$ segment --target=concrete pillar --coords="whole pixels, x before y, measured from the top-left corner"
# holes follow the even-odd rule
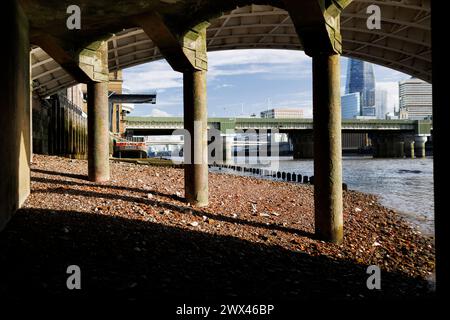
[[[208,206],[208,163],[207,110],[206,87],[206,71],[197,70],[195,71],[185,71],[183,76],[184,104],[184,128],[190,133],[190,139],[185,139],[185,151],[189,148],[190,152],[185,152],[185,162],[184,168],[185,176],[185,196],[187,201],[198,206]]]
[[[403,158],[405,154],[404,147],[405,143],[404,142],[404,137],[400,134],[393,134],[380,133],[376,134],[373,134],[372,138],[373,152],[373,158]]]
[[[393,145],[393,149],[394,155],[396,158],[404,158],[405,154],[404,153],[404,141],[402,136],[397,134],[393,136],[393,142],[392,140]]]
[[[87,86],[88,122],[88,172],[89,180],[97,182],[108,181],[110,177],[109,162],[109,140],[108,117],[108,82],[90,82]]]
[[[74,112],[72,107],[69,107],[68,110],[68,114],[69,134],[69,155],[72,159],[73,158],[75,153],[74,150],[74,121],[73,116],[74,118]]]
[[[341,136],[340,78],[340,71],[339,54],[314,54],[313,59],[313,98],[314,144],[314,191],[315,213],[315,231],[318,238],[336,243],[343,242],[343,215],[342,192],[342,159]]]
[[[409,158],[415,158],[414,145],[414,137],[412,136],[406,136],[404,139],[404,152],[406,157]]]
[[[386,137],[386,146],[387,152],[386,157],[391,158],[403,158],[404,156],[404,144],[402,136],[398,134],[391,134]]]
[[[382,136],[378,137],[378,143],[377,148],[378,146],[378,158],[387,158],[388,156],[388,144],[387,139],[384,135],[380,135]]]
[[[1,20],[8,29],[3,35],[3,63],[0,75],[0,108],[1,112],[0,121],[0,127],[3,131],[0,135],[0,145],[2,149],[0,156],[0,231],[4,228],[14,212],[23,204],[30,192],[30,168],[29,163],[31,155],[30,123],[31,119],[30,100],[30,89],[29,56],[30,47],[29,40],[29,28],[28,21],[18,1],[6,1],[2,6]]]
[[[419,158],[424,158],[426,157],[426,153],[425,144],[427,140],[427,138],[426,136],[422,136],[416,135],[414,138],[415,143],[414,144],[414,152],[416,157]]]
[[[75,113],[75,152],[74,150],[76,158],[79,159],[80,157],[80,117],[78,113],[79,112]]]
[[[297,132],[292,135],[293,151],[293,155],[294,159],[310,159],[314,157],[314,146],[313,133],[309,132]]]

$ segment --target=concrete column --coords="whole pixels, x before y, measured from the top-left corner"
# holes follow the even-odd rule
[[[108,181],[110,177],[109,162],[109,140],[108,117],[108,82],[91,82],[87,84],[88,126],[88,172],[89,180],[97,182]]]
[[[29,38],[29,28],[28,21],[18,1],[6,1],[2,6],[1,20],[8,29],[3,35],[3,63],[0,75],[0,106],[1,113],[0,118],[0,127],[3,131],[0,135],[0,145],[2,149],[0,155],[0,231],[4,228],[14,212],[23,204],[30,192],[30,168],[29,163],[31,155],[30,123],[31,119],[30,100],[30,90],[29,53],[30,49]]]
[[[185,71],[183,77],[184,89],[184,126],[190,135],[190,139],[185,139],[185,162],[184,168],[185,176],[185,196],[187,201],[198,206],[208,206],[208,163],[207,110],[206,87],[206,71]],[[191,152],[186,152],[187,148]]]
[[[427,138],[426,136],[422,136],[416,135],[414,138],[415,142],[414,144],[414,148],[415,156],[418,158],[424,158],[426,157],[426,153],[425,144],[427,140]]]
[[[387,140],[385,136],[383,135],[382,135],[378,137],[377,142],[377,157],[380,158],[386,158],[387,156],[388,151],[387,148]]]
[[[386,157],[391,158],[403,158],[404,156],[404,143],[402,138],[401,135],[397,134],[391,134],[386,137],[386,148],[387,150]]]
[[[398,135],[394,135],[393,140],[393,145],[394,153],[395,157],[400,158],[404,158],[405,154],[404,153],[404,143],[403,138],[402,136],[397,134]]]
[[[310,159],[314,157],[314,142],[312,133],[305,132],[305,133],[301,132],[297,132],[292,135],[293,151],[293,155],[294,159]]]
[[[340,71],[339,54],[315,54],[313,58],[313,98],[314,144],[314,191],[315,213],[315,231],[318,238],[336,243],[343,242],[343,215],[342,192],[342,159],[341,136],[340,78]]]
[[[68,112],[69,120],[68,118],[69,128],[69,155],[72,159],[73,158],[75,154],[74,149],[74,125],[75,127],[74,118],[74,112],[71,106],[68,108],[69,114]]]
[[[414,145],[414,137],[412,136],[405,136],[404,141],[404,152],[406,157],[409,158],[415,158]]]
[[[404,143],[405,138],[400,134],[384,133],[380,133],[376,134],[373,134],[371,138],[373,147],[373,158],[403,158],[405,155],[405,141]]]

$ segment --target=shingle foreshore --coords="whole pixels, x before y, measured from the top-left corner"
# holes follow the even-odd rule
[[[50,156],[35,155],[31,168],[32,191],[23,208],[16,213],[5,230],[0,233],[0,265],[5,269],[0,280],[0,292],[20,295],[20,285],[26,283],[34,289],[28,292],[42,292],[52,295],[65,294],[65,265],[76,264],[85,269],[86,290],[91,293],[106,292],[137,298],[149,295],[166,295],[210,297],[221,296],[240,296],[290,298],[323,296],[362,299],[366,297],[405,296],[427,296],[433,294],[428,279],[434,274],[435,260],[434,239],[423,235],[394,211],[379,204],[376,196],[353,191],[344,191],[344,242],[339,245],[323,242],[314,238],[313,186],[218,173],[209,173],[209,205],[203,209],[195,207],[183,201],[183,169],[111,161],[111,181],[104,183],[89,182],[86,177],[87,161]],[[383,290],[368,290],[366,284],[368,265],[378,265],[382,271]]]

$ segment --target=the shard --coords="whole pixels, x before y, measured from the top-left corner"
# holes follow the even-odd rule
[[[360,104],[361,116],[376,116],[375,103],[375,81],[373,69],[372,64],[360,60],[354,59],[349,59],[347,67],[346,94],[355,93],[357,92],[360,93]]]

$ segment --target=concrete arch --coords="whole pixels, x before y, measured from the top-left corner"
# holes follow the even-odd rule
[[[355,0],[341,14],[341,30],[343,41],[343,55],[368,61],[400,71],[431,82],[431,49],[430,0],[381,1]],[[208,51],[256,48],[265,48],[303,50],[295,29],[287,11],[269,5],[250,5],[236,8],[212,20],[207,32]],[[110,71],[118,70],[163,58],[156,46],[140,28],[129,28],[115,34],[108,42]],[[41,49],[35,46],[31,52],[33,86],[35,93],[45,96],[76,83],[74,79]],[[379,5],[382,13],[382,30],[368,30],[366,24],[366,7],[371,4]],[[236,5],[234,1],[230,1],[231,5]],[[245,4],[247,1],[236,1]],[[205,12],[211,9],[205,8]]]

